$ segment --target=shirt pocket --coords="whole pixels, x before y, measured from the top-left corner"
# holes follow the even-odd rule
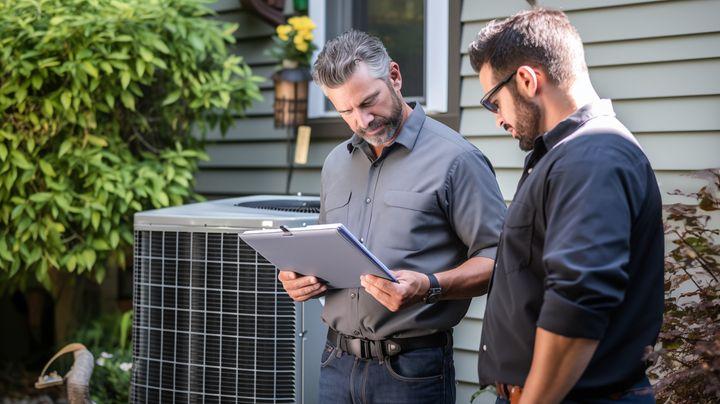
[[[516,201],[511,204],[506,217],[502,242],[503,243],[501,261],[502,259],[502,266],[507,273],[512,273],[528,267],[532,260],[532,249],[535,211],[532,208],[525,204]]]
[[[432,239],[429,235],[434,231],[437,225],[437,219],[438,205],[435,193],[424,193],[405,191],[384,191],[383,196],[385,207],[382,211],[379,221],[386,224],[382,226],[383,234],[374,236],[376,242],[397,250],[410,251],[421,251]]]
[[[385,203],[390,206],[422,212],[432,213],[437,207],[437,199],[435,193],[424,193],[405,191],[386,191],[384,195]]]
[[[326,221],[328,223],[341,223],[348,227],[348,218],[349,204],[352,192],[348,190],[346,191],[337,191],[327,194],[325,198],[325,206],[324,206]]]

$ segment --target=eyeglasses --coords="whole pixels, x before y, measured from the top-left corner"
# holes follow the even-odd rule
[[[489,111],[493,113],[497,113],[499,108],[497,104],[491,101],[490,102],[490,98],[494,96],[498,91],[512,79],[516,72],[513,72],[506,78],[499,83],[486,94],[480,101],[482,106]]]

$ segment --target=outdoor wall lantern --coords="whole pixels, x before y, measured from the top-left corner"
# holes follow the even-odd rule
[[[296,67],[294,68],[284,68],[278,71],[272,76],[274,83],[275,92],[274,103],[274,119],[276,128],[293,128],[307,123],[308,99],[308,84],[311,77],[309,69],[302,67]]]

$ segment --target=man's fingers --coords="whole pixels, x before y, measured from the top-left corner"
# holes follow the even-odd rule
[[[294,289],[294,294],[295,292],[296,296],[300,296],[311,295],[311,294],[319,289],[325,285],[319,284],[321,283],[316,283],[311,285],[296,289]]]
[[[327,286],[319,283],[318,284],[311,286],[298,290],[293,291],[288,293],[293,300],[301,302],[309,299],[315,296],[323,293],[327,290]]]
[[[398,294],[394,283],[383,278],[378,277],[373,275],[364,275],[361,279],[361,284],[364,278],[365,283],[373,286],[389,295],[393,295]]]
[[[398,305],[396,304],[392,295],[388,293],[374,285],[370,283],[365,279],[361,277],[361,284],[369,294],[373,296],[377,301],[387,308],[392,311],[396,311],[398,309]]]
[[[280,271],[278,278],[283,284],[286,289],[297,289],[314,284],[319,283],[317,277],[313,276],[301,276],[294,272],[288,271]]]

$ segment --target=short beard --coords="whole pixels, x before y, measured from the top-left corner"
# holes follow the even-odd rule
[[[517,120],[516,124],[514,125],[515,133],[518,139],[520,149],[524,151],[531,151],[534,147],[535,139],[541,135],[540,127],[541,115],[540,109],[537,105],[522,98],[512,86],[511,91],[514,101]]]
[[[402,122],[402,101],[399,96],[395,93],[391,85],[388,83],[392,100],[392,109],[389,117],[375,117],[369,124],[367,129],[357,129],[357,135],[364,139],[367,143],[375,147],[383,146],[388,144],[395,137],[396,133]],[[385,130],[373,135],[368,135],[366,131],[372,131],[385,126]]]

